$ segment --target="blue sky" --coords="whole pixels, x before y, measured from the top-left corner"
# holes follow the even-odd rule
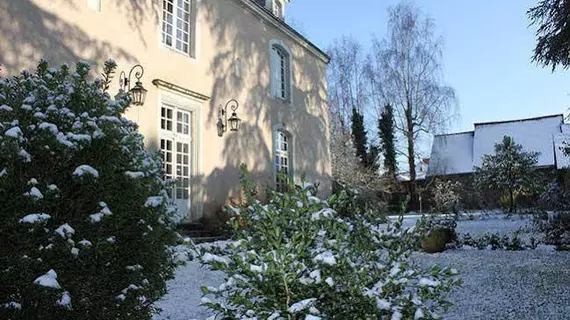
[[[561,113],[567,114],[567,109],[570,105],[570,72],[559,70],[552,73],[550,68],[543,68],[530,61],[535,42],[534,28],[529,26],[526,10],[536,4],[538,0],[503,0],[499,1],[485,0],[417,0],[412,2],[435,20],[438,33],[443,36],[445,42],[443,60],[445,83],[455,88],[459,101],[459,120],[447,131],[451,132],[471,130],[474,122],[505,120]],[[360,0],[356,1],[326,0],[292,0],[287,9],[287,18],[317,45],[324,49],[336,38],[344,34],[356,37],[364,45],[368,44],[372,34],[384,37],[387,24],[387,8],[399,2],[392,0]]]

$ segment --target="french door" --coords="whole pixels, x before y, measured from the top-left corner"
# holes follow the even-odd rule
[[[163,157],[164,171],[167,179],[175,181],[173,187],[169,190],[169,194],[176,204],[178,208],[179,213],[186,214],[190,211],[191,206],[190,187],[190,181],[192,169],[192,150],[191,119],[192,113],[188,111],[172,106],[166,104],[161,106],[160,141],[160,147]]]

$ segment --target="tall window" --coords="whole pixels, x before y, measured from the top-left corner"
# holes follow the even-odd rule
[[[287,51],[282,47],[278,45],[273,45],[271,52],[271,66],[272,82],[271,84],[272,88],[273,96],[286,101],[290,101],[291,95],[291,76],[290,57]]]
[[[172,190],[169,190],[169,195],[175,200],[186,206],[189,200],[191,169],[191,142],[192,144],[190,125],[191,127],[191,113],[185,110],[180,109],[167,105],[161,106],[160,133],[160,146],[163,157],[164,171],[167,179],[172,179],[176,182]]]
[[[162,42],[167,46],[175,49],[181,52],[189,54],[191,53],[191,45],[192,23],[191,5],[192,0],[163,0],[162,25]]]
[[[287,184],[287,180],[291,172],[290,151],[290,142],[289,136],[284,132],[279,129],[276,133],[274,148],[275,169],[276,185],[276,189],[281,192],[285,191]]]

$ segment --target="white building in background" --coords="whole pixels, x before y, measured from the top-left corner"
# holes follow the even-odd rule
[[[562,114],[557,114],[533,118],[505,121],[475,123],[473,131],[452,134],[436,135],[434,139],[427,173],[428,177],[438,176],[472,174],[475,167],[481,167],[483,155],[494,153],[494,145],[502,141],[504,136],[511,136],[516,143],[522,145],[524,151],[539,152],[537,167],[562,169],[569,166],[569,159],[564,154],[562,149],[565,141],[570,142],[570,125],[564,123],[564,118]]]

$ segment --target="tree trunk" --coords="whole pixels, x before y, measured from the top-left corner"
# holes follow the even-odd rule
[[[409,186],[408,190],[410,199],[409,207],[415,209],[417,204],[416,197],[416,172],[415,159],[414,128],[412,114],[412,107],[408,101],[408,106],[405,112],[407,128],[406,132],[407,138],[409,174],[410,179]]]
[[[509,213],[513,213],[514,211],[514,194],[512,189],[509,189]]]

